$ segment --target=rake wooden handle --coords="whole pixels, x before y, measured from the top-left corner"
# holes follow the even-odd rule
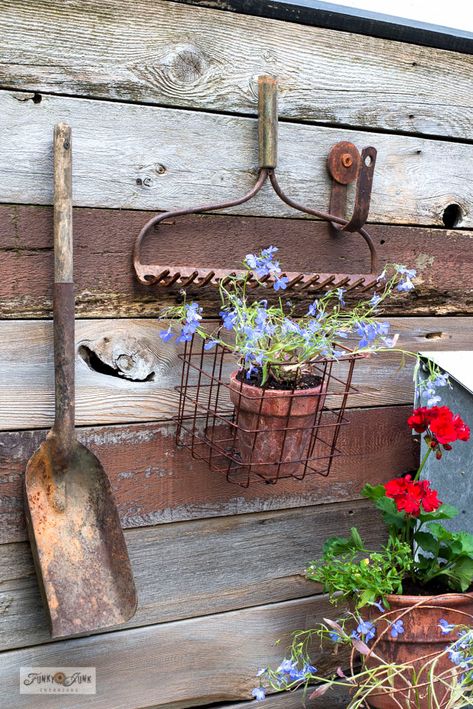
[[[274,169],[277,164],[277,143],[278,129],[277,106],[277,81],[273,77],[267,76],[260,76],[258,80],[258,127],[259,149],[259,168]]]

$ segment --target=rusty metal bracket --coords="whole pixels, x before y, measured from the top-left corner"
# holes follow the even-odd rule
[[[376,149],[371,146],[365,147],[362,151],[361,155],[354,144],[346,141],[341,141],[332,147],[327,160],[327,167],[332,179],[332,185],[329,209],[330,213],[346,220],[348,185],[356,181],[356,189],[353,213],[350,218],[343,226],[331,221],[331,229],[333,233],[348,232],[357,232],[364,226],[368,217],[373,179],[377,153]]]
[[[307,273],[285,272],[288,279],[287,289],[312,292],[330,288],[342,287],[348,290],[369,290],[377,287],[378,260],[374,243],[364,227],[368,214],[376,151],[373,147],[364,148],[361,155],[353,144],[345,142],[337,144],[330,153],[328,167],[334,181],[329,212],[320,211],[300,204],[285,194],[276,177],[278,116],[277,109],[277,80],[269,76],[260,76],[258,80],[258,118],[259,168],[257,178],[252,188],[244,196],[225,202],[203,205],[157,214],[145,224],[135,241],[133,256],[133,264],[138,280],[145,285],[157,284],[168,287],[175,285],[182,287],[191,285],[199,287],[215,284],[237,272],[228,269],[196,268],[188,266],[145,264],[141,262],[141,249],[143,241],[152,232],[155,237],[159,223],[181,216],[221,210],[242,204],[250,200],[269,182],[277,196],[286,204],[297,210],[328,222],[338,231],[358,232],[367,244],[370,252],[370,272],[362,274]],[[355,206],[351,220],[345,218],[347,185],[357,179]],[[270,283],[270,278],[257,279],[252,276],[249,285],[256,287],[263,281]]]

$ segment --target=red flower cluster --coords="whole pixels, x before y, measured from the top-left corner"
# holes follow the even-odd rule
[[[430,484],[428,480],[416,481],[412,481],[411,476],[407,474],[405,477],[397,478],[391,480],[384,485],[386,496],[394,500],[398,511],[403,511],[414,517],[418,517],[421,511],[427,512],[432,512],[438,509],[442,503],[438,498],[438,494],[436,490],[430,489]]]
[[[441,456],[440,444],[446,450],[451,450],[451,444],[457,440],[468,441],[470,436],[470,428],[464,422],[458,414],[454,414],[447,406],[438,407],[436,406],[431,408],[423,407],[416,409],[408,419],[408,425],[418,433],[423,433],[427,431],[426,441],[432,448],[437,449],[436,454],[439,459]]]

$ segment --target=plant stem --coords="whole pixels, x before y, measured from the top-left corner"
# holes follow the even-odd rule
[[[418,480],[423,469],[433,449],[432,449],[429,445],[425,454],[414,478],[414,482]]]

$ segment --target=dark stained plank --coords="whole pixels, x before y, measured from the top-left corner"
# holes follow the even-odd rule
[[[193,215],[165,225],[145,245],[144,256],[152,261],[172,264],[236,268],[246,253],[257,250],[272,243],[280,248],[280,261],[287,270],[353,272],[364,272],[367,268],[367,249],[357,234],[335,239],[329,235],[325,224],[302,219],[283,219],[206,215]],[[131,263],[131,256],[134,239],[150,214],[142,211],[74,208],[75,267],[77,314],[89,317],[157,316],[164,304],[174,304],[179,290],[144,286],[137,283]],[[470,231],[394,226],[370,226],[383,265],[388,262],[403,263],[418,270],[418,286],[415,294],[394,299],[386,308],[389,313],[442,315],[473,312],[473,254]],[[52,237],[52,211],[50,207],[15,205],[0,205],[0,252],[3,276],[0,280],[0,318],[38,318],[50,316],[53,278]],[[197,297],[215,314],[218,308],[216,288],[189,291],[193,297]]]
[[[0,668],[0,681],[2,689],[2,709],[63,709],[81,709],[91,705],[96,709],[144,709],[154,706],[179,708],[249,699],[256,682],[256,671],[263,666],[279,664],[293,631],[313,626],[334,611],[325,596],[306,598],[199,618],[98,635],[74,640],[68,640],[3,653]],[[18,694],[19,666],[96,666],[99,689],[94,697],[83,695],[36,695],[32,704],[31,696]],[[314,657],[320,672],[329,672],[343,662],[343,657]]]
[[[364,482],[386,481],[394,473],[414,468],[418,449],[406,424],[409,407],[401,406],[350,411],[350,426],[341,427],[340,446],[348,456],[336,458],[330,477],[308,476],[303,482],[286,480],[274,485],[253,485],[246,489],[228,483],[219,474],[209,471],[205,464],[192,458],[186,449],[176,449],[174,442],[174,427],[172,423],[126,425],[78,429],[78,438],[98,456],[111,480],[123,527],[130,528],[187,520],[297,507],[356,499]],[[27,539],[24,525],[22,481],[27,461],[47,432],[40,431],[0,432],[0,543]]]
[[[217,12],[232,5],[214,0],[203,3],[216,9],[187,7],[162,0],[102,0],[100,5],[80,0],[69,0],[66,5],[57,0],[38,0],[34,3],[1,1],[0,30],[2,37],[1,85],[13,88],[157,104],[254,115],[254,77],[263,72],[278,76],[280,83],[280,115],[290,119],[471,138],[468,116],[471,109],[471,56],[368,37],[255,17]]]

